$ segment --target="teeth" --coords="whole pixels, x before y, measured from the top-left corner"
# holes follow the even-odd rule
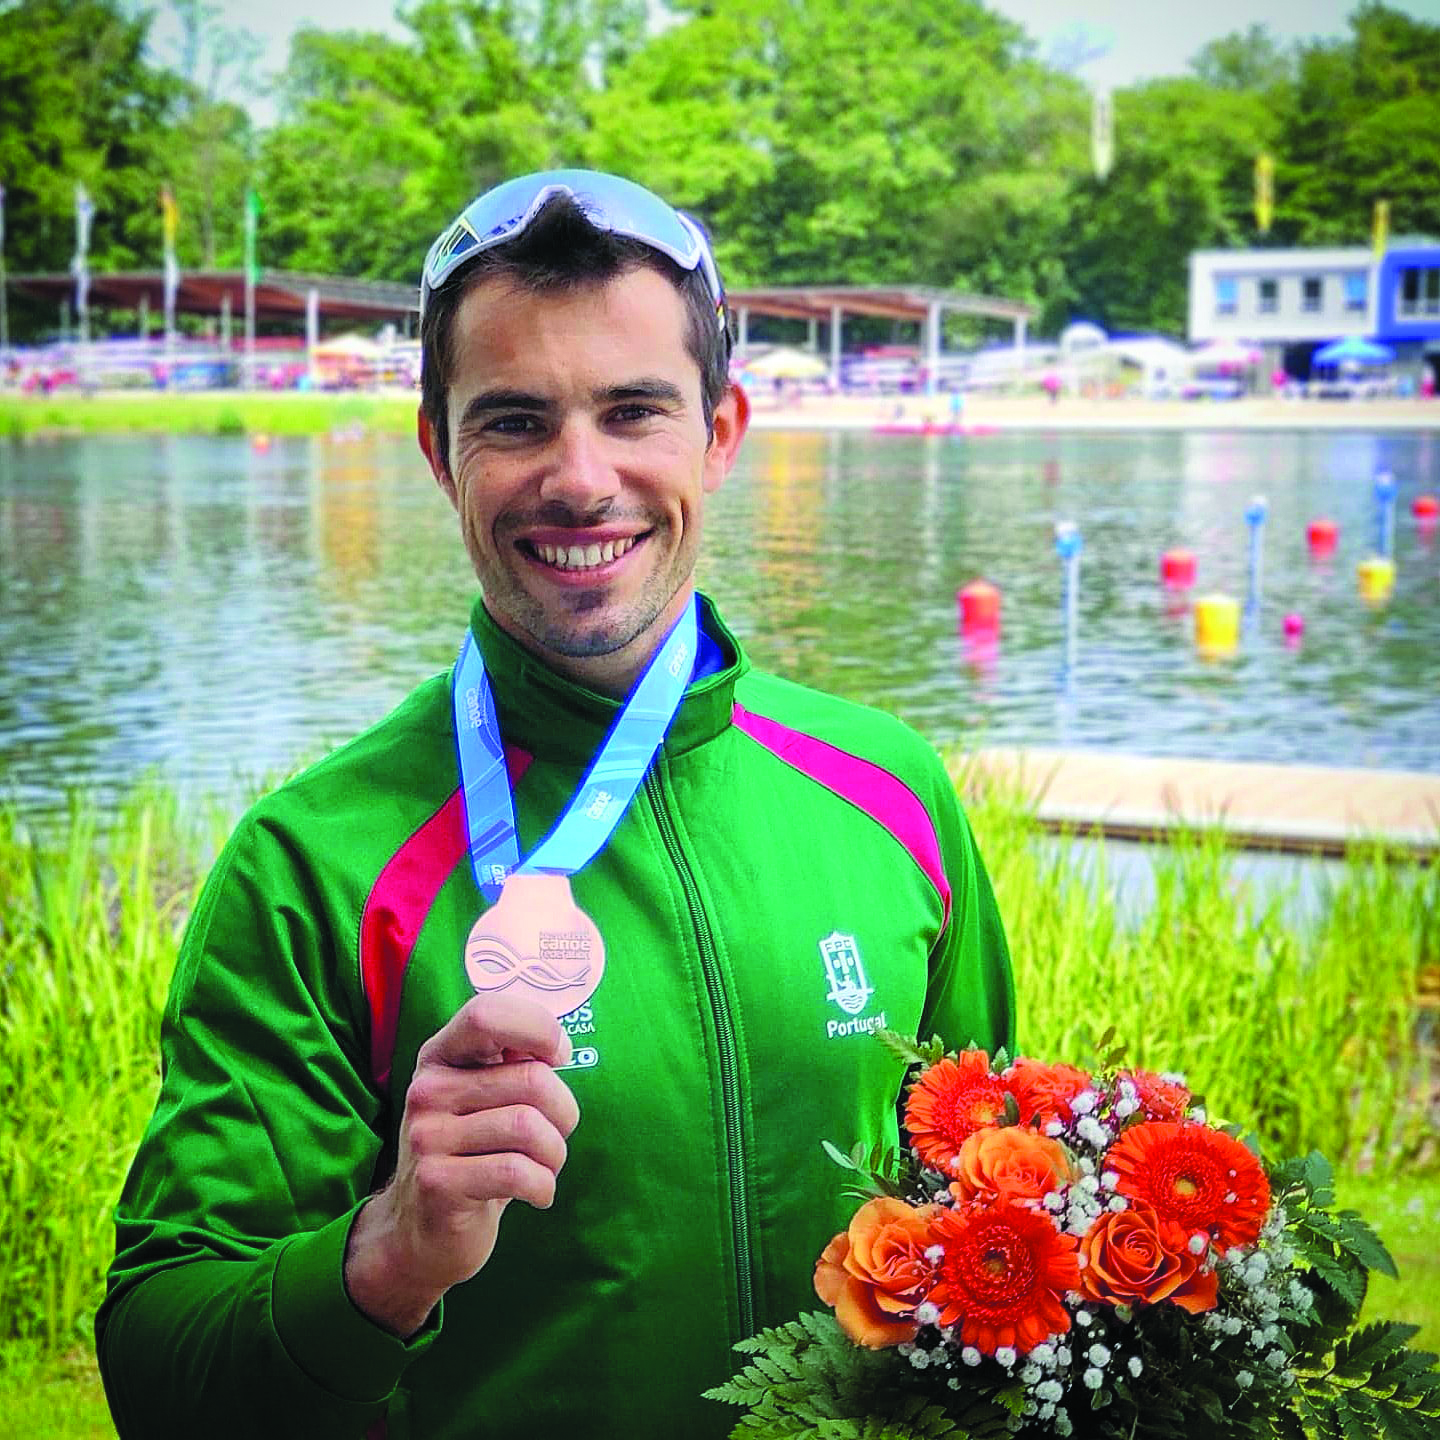
[[[632,537],[610,542],[580,546],[555,546],[539,544],[535,545],[536,552],[544,562],[562,569],[593,568],[610,562],[626,553],[635,546],[636,539]]]

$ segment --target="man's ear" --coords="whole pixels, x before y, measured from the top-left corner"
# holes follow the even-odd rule
[[[440,453],[437,437],[423,407],[417,407],[417,441],[438,484],[453,506],[458,509],[458,498],[456,488],[449,469],[447,457]]]
[[[704,490],[710,494],[718,489],[735,462],[749,423],[750,406],[747,394],[737,382],[729,381],[724,395],[715,410],[712,422],[712,436],[705,456],[702,480]]]

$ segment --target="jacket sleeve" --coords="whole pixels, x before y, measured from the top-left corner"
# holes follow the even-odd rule
[[[116,1209],[117,1250],[96,1322],[97,1356],[118,1433],[127,1440],[158,1435],[358,1437],[379,1414],[411,1359],[432,1337],[440,1315],[408,1343],[373,1325],[349,1300],[341,1277],[349,1227],[367,1194],[380,1145],[375,1126],[381,1104],[366,1082],[364,1024],[350,947],[334,938],[322,885],[280,828],[252,814],[241,825],[211,872],[182,945],[162,1023],[160,1095]]]
[[[930,791],[930,809],[940,843],[943,864],[951,889],[951,913],[931,956],[929,984],[919,1034],[922,1041],[937,1033],[949,1048],[958,1049],[976,1045],[993,1054],[1002,1044],[1013,1057],[1015,1050],[1015,994],[1008,947],[1002,921],[985,867],[949,776],[935,756]]]

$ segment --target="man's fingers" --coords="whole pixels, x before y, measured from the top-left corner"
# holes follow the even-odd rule
[[[512,1152],[496,1154],[431,1156],[417,1166],[417,1182],[423,1199],[437,1210],[449,1208],[447,1201],[462,1196],[468,1204],[519,1199],[537,1209],[548,1209],[553,1204],[556,1187],[556,1174],[528,1156]]]
[[[422,1046],[417,1061],[441,1063],[457,1067],[472,1067],[502,1062],[508,1053],[530,1056],[552,1066],[568,1064],[571,1053],[570,1041],[561,1024],[537,1002],[520,995],[478,995],[466,1002],[448,1023]]]
[[[572,1133],[581,1117],[574,1095],[561,1077],[548,1065],[531,1059],[465,1069],[429,1063],[417,1071],[407,1095],[407,1114],[413,1127],[423,1116],[466,1116],[507,1106],[529,1106],[545,1117],[563,1137]]]

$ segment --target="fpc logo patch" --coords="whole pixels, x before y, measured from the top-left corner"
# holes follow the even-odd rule
[[[836,1003],[847,1016],[859,1016],[875,992],[868,982],[855,937],[836,931],[818,943],[829,988],[825,999]],[[883,1012],[878,1015],[843,1021],[830,1019],[826,1025],[827,1038],[872,1032],[885,1026],[885,1016]]]

